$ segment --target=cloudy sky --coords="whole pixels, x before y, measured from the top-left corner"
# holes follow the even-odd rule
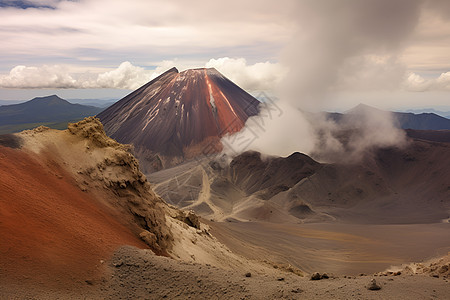
[[[194,67],[214,67],[249,92],[266,91],[289,99],[299,107],[343,110],[361,102],[382,108],[429,107],[450,106],[450,1],[444,0],[280,0],[276,1],[244,0],[213,1],[209,0],[169,0],[163,1],[141,0],[85,0],[73,1],[41,0],[31,1],[0,0],[0,100],[23,100],[55,93],[66,98],[119,98],[173,66],[181,70]]]

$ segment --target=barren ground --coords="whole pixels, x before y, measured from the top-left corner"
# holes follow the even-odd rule
[[[45,130],[21,134],[26,146],[9,139],[0,146],[0,299],[227,299],[450,299],[449,222],[436,223],[392,225],[386,224],[329,223],[261,222],[213,222],[204,220],[202,225],[191,224],[179,216],[179,211],[167,205],[153,193],[134,160],[121,146],[107,139],[96,123],[88,120],[80,125],[77,134]],[[444,259],[433,265],[414,265],[414,271],[407,271],[398,265],[446,255]],[[200,175],[199,201],[207,202],[210,184],[204,171]],[[328,273],[330,278],[316,281],[310,280],[310,272]],[[156,236],[144,243],[138,236],[151,229]],[[382,290],[372,291],[365,288],[374,277]],[[399,276],[373,274],[388,269],[401,272]],[[157,256],[147,248],[152,246],[173,258]],[[187,176],[187,180],[193,180],[192,188],[196,182],[196,176]],[[279,213],[277,221],[282,221],[284,215]]]

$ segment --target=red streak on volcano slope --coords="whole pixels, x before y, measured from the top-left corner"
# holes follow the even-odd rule
[[[0,280],[4,278],[24,280],[26,278],[41,283],[64,286],[75,281],[98,278],[101,259],[106,260],[115,248],[125,244],[144,248],[148,248],[124,226],[107,213],[89,193],[84,193],[76,186],[71,176],[50,160],[42,164],[32,155],[18,150],[0,146]]]
[[[209,87],[210,95],[209,101],[210,103],[211,112],[213,112],[211,101],[211,96],[214,100],[214,104],[216,108],[216,113],[214,113],[219,128],[222,128],[222,131],[216,134],[221,137],[227,133],[232,133],[237,132],[243,128],[244,123],[247,118],[243,112],[239,110],[240,106],[236,106],[236,109],[238,109],[239,115],[238,115],[228,99],[220,89],[215,82],[211,82],[205,70],[204,74],[205,74],[206,81]]]

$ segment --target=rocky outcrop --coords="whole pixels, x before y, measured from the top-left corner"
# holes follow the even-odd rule
[[[87,142],[86,150],[88,151],[96,147],[101,148],[108,148],[107,155],[97,161],[95,165],[89,167],[82,171],[76,172],[87,179],[82,182],[95,181],[99,182],[119,196],[122,201],[114,203],[120,206],[126,211],[131,213],[136,223],[139,224],[143,231],[139,233],[140,238],[145,242],[157,253],[164,254],[171,249],[171,242],[173,239],[165,221],[165,205],[161,198],[156,195],[152,190],[144,174],[140,171],[138,162],[130,152],[131,146],[127,145],[121,144],[107,136],[99,119],[93,117],[89,117],[77,123],[69,124],[68,129],[70,133],[83,139]]]
[[[77,123],[69,124],[67,132],[40,128],[23,132],[19,135],[24,141],[24,148],[43,154],[54,164],[58,164],[72,174],[77,184],[82,191],[95,195],[99,202],[108,207],[116,214],[120,214],[123,221],[128,223],[136,234],[153,249],[155,253],[167,255],[171,248],[173,238],[165,220],[167,207],[161,198],[153,192],[144,174],[140,171],[138,162],[130,152],[132,146],[121,144],[107,136],[100,121],[93,117],[89,117]]]
[[[375,279],[371,279],[371,280],[367,286],[367,289],[370,290],[380,290],[381,288],[381,286],[377,283]]]

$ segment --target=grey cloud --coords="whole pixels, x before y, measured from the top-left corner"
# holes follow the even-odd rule
[[[15,0],[3,0],[1,1],[0,2],[0,8],[6,8],[10,7],[13,8],[26,9],[30,8],[45,9],[54,9],[56,8],[55,4],[60,1],[39,1]]]
[[[215,56],[235,55],[239,57],[250,57],[256,53],[263,59],[275,58],[278,50],[291,33],[288,27],[290,20],[284,18],[289,5],[294,0],[268,1],[240,1],[234,0],[223,2],[200,0],[192,1],[157,1],[135,0],[126,1],[114,0],[107,1],[107,6],[103,0],[94,0],[74,2],[64,1],[60,2],[48,0],[40,3],[57,6],[55,10],[36,9],[26,10],[12,6],[7,9],[0,9],[0,39],[6,42],[2,46],[1,59],[11,55],[23,57],[22,64],[27,64],[30,56],[48,59],[50,53],[54,54],[44,63],[53,63],[60,57],[72,62],[77,59],[71,55],[76,49],[91,48],[101,52],[103,58],[99,63],[118,56],[122,59],[141,57],[140,64],[145,64],[152,54],[164,59],[172,59],[178,57],[200,57],[205,60]],[[238,48],[245,49],[245,54],[237,52]],[[124,53],[130,53],[129,57],[124,57]],[[47,35],[53,35],[50,40]],[[68,24],[65,28],[61,24]]]
[[[359,1],[355,0],[329,1],[318,0],[314,1],[305,0],[298,3],[298,34],[286,51],[284,59],[291,67],[292,71],[288,88],[295,87],[293,93],[304,99],[304,103],[320,100],[327,93],[328,89],[347,76],[355,76],[353,70],[364,67],[365,61],[362,57],[373,55],[383,57],[392,62],[404,47],[406,42],[418,23],[421,1],[414,1],[400,0],[396,1],[386,0],[375,0]],[[353,68],[348,68],[349,60],[353,60]],[[344,71],[350,71],[349,75]]]
[[[286,151],[300,151],[308,153],[327,153],[327,159],[340,160],[343,156],[362,157],[362,153],[374,147],[400,145],[404,142],[402,132],[396,128],[393,120],[388,113],[362,112],[363,117],[359,119],[351,119],[345,124],[346,128],[359,128],[349,137],[350,143],[346,145],[336,137],[342,128],[331,121],[318,117],[308,118],[298,109],[316,111],[334,102],[333,94],[339,93],[340,89],[349,90],[385,88],[390,82],[395,89],[402,81],[406,68],[398,61],[398,57],[406,46],[419,21],[422,1],[397,0],[368,0],[364,1],[352,0],[333,1],[313,0],[297,1],[295,13],[298,28],[298,32],[284,53],[283,62],[290,70],[278,106],[285,108],[283,118],[271,119],[250,148],[274,155],[287,155]],[[237,135],[244,135],[255,130],[253,125],[248,123],[245,130]],[[223,142],[229,142],[227,136]]]

